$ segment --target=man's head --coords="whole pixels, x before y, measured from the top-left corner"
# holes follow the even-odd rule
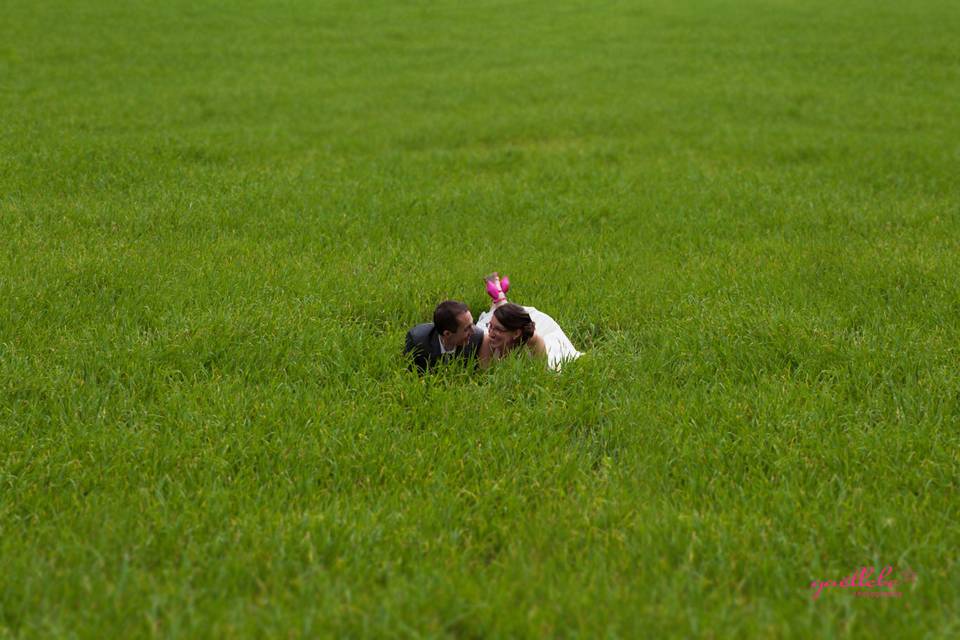
[[[441,303],[436,307],[433,320],[435,328],[440,335],[446,348],[461,347],[467,344],[474,331],[473,317],[466,305],[458,301],[448,300]]]

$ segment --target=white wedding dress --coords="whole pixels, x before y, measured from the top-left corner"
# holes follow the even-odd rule
[[[548,366],[556,371],[560,371],[564,362],[578,358],[582,355],[574,346],[555,320],[551,317],[533,307],[523,306],[524,310],[529,314],[536,326],[535,331],[544,341],[548,359]],[[477,327],[486,332],[493,311],[489,310],[481,314],[476,323]]]

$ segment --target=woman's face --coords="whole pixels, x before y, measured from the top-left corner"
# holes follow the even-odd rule
[[[506,329],[494,315],[490,320],[487,329],[491,346],[498,351],[502,351],[513,346],[519,338],[521,334],[521,330],[517,329],[512,331]]]

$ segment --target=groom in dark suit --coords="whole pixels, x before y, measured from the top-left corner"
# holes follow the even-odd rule
[[[421,375],[439,361],[451,358],[474,359],[478,356],[479,348],[483,341],[483,331],[475,327],[472,315],[466,305],[458,301],[449,300],[439,303],[434,312],[433,322],[416,325],[407,333],[404,352],[413,356],[413,364]]]

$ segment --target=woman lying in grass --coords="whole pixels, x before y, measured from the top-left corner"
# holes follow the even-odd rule
[[[505,293],[509,290],[509,279],[505,277],[501,280],[496,272],[485,278],[487,291],[493,300],[491,309],[481,314],[476,326],[486,332],[478,354],[481,367],[486,368],[494,361],[502,358],[508,353],[516,349],[524,349],[535,356],[545,358],[549,367],[559,371],[564,362],[578,358],[580,354],[556,322],[548,315],[532,307],[524,307],[507,301]]]

